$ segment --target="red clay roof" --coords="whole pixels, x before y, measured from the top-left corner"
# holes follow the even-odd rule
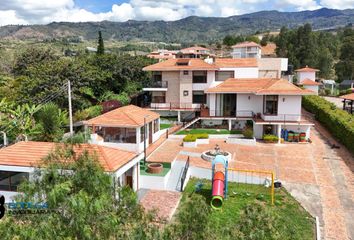
[[[220,68],[224,68],[243,67],[257,67],[258,65],[257,59],[255,58],[241,58],[237,59],[227,58],[216,58],[215,61],[215,65],[219,67]]]
[[[277,45],[273,43],[269,43],[265,46],[262,46],[261,49],[261,54],[264,55],[275,55],[276,46]]]
[[[226,80],[220,84],[214,87],[210,88],[205,91],[207,93],[252,93],[258,95],[272,95],[270,94],[278,95],[282,94],[287,95],[311,95],[315,93],[309,90],[304,90],[292,84],[285,80],[281,79],[261,78],[239,79],[230,78]]]
[[[311,68],[306,65],[306,67],[295,70],[297,72],[317,72],[320,70],[312,68]]]
[[[262,47],[258,44],[254,42],[253,42],[245,41],[247,42],[242,42],[232,46],[232,48],[236,48],[249,47],[257,47],[261,48]]]
[[[314,81],[307,78],[303,80],[302,81],[300,85],[309,86],[318,86],[322,84],[319,83]]]
[[[193,59],[185,58],[187,59],[170,59],[163,62],[157,63],[143,68],[144,71],[170,71],[189,70],[215,70],[219,69],[213,64],[209,64],[204,61],[205,60],[195,58]],[[188,64],[186,65],[178,65],[178,63],[183,63],[183,62]]]
[[[354,101],[354,93],[349,94],[345,95],[344,95],[340,97],[340,98],[348,100],[350,100]]]
[[[14,166],[31,167],[35,167],[40,165],[42,159],[44,158],[58,146],[62,145],[61,143],[43,142],[37,142],[30,141],[26,142],[19,142],[11,146],[0,149],[0,165]],[[109,172],[113,172],[117,170],[137,156],[135,153],[123,150],[92,144],[77,144],[79,145],[74,145],[73,149],[76,154],[81,154],[85,151],[88,151],[89,154],[96,156],[99,163],[105,171]]]
[[[192,47],[186,48],[179,50],[183,53],[193,53],[195,51],[210,51],[209,49],[202,47],[198,46],[194,46]]]
[[[84,125],[95,125],[99,126],[118,127],[139,127],[144,125],[144,117],[146,117],[146,123],[150,122],[160,117],[160,115],[152,111],[145,109],[132,105],[121,107],[108,112],[96,117],[84,122]]]

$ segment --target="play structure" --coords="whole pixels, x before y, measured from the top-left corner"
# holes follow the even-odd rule
[[[224,199],[228,198],[227,197],[228,185],[228,161],[226,157],[222,155],[218,155],[213,159],[212,164],[212,192],[211,207],[214,209],[221,209],[223,204]]]

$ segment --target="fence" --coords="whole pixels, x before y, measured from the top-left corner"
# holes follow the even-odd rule
[[[232,168],[228,168],[228,181],[237,183],[236,189],[229,191],[229,195],[236,194],[255,194],[261,198],[265,198],[269,197],[270,202],[273,206],[275,200],[274,187],[274,174],[272,171],[250,170]]]

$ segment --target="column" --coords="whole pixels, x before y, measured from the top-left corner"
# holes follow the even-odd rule
[[[140,152],[141,139],[140,138],[140,133],[141,129],[140,131],[141,128],[139,127],[137,128],[136,129],[136,151],[139,152]]]
[[[181,112],[179,111],[177,111],[178,116],[177,114],[178,119],[177,117],[177,120],[179,124],[181,121]]]
[[[278,144],[282,143],[281,142],[281,124],[279,124],[278,127]]]
[[[228,130],[231,131],[232,127],[232,121],[230,118],[228,121]]]

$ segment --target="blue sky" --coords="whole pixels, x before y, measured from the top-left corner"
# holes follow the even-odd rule
[[[313,10],[324,7],[338,9],[354,8],[354,0],[0,0],[0,26],[11,24],[44,24],[56,21],[76,22],[97,21],[107,20],[120,22],[130,20],[147,20],[151,21],[158,20],[173,21],[193,15],[209,17],[225,17],[265,10],[294,11]]]

